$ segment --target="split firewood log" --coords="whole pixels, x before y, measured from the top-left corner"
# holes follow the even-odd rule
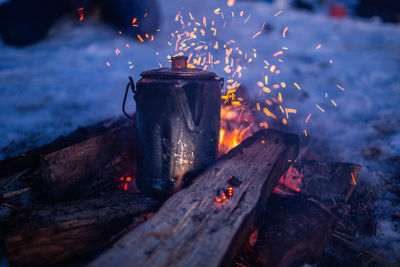
[[[136,217],[145,212],[155,211],[163,201],[143,197],[133,194],[120,194],[109,197],[82,200],[51,205],[45,205],[16,209],[10,215],[5,236],[5,243],[10,263],[14,266],[46,266],[82,257],[84,259],[109,243],[111,237],[132,223]]]
[[[298,136],[273,130],[261,130],[245,140],[201,174],[197,178],[192,185],[178,192],[168,199],[154,216],[148,221],[126,235],[109,250],[92,263],[90,266],[228,266],[232,264],[238,253],[247,240],[257,221],[262,214],[267,200],[282,174],[296,158],[298,151]]]
[[[109,133],[94,137],[44,156],[41,161],[40,181],[38,187],[42,193],[55,200],[60,200],[92,197],[97,193],[96,188],[104,189],[108,187],[112,187],[116,188],[116,178],[127,176],[132,176],[136,171],[136,134],[135,129],[132,124],[117,129]]]
[[[81,142],[87,139],[100,135],[105,134],[118,128],[131,125],[133,122],[125,117],[119,117],[108,120],[86,127],[81,127],[66,136],[61,136],[50,143],[40,147],[24,153],[12,158],[0,161],[0,177],[5,177],[27,169],[34,171],[38,168],[41,156],[47,154],[54,152]]]

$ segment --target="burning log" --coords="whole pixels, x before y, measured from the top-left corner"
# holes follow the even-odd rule
[[[259,229],[255,244],[248,243],[243,250],[239,258],[239,262],[247,266],[282,266],[301,265],[305,263],[315,263],[320,256],[331,237],[339,221],[337,217],[326,208],[334,208],[337,204],[346,202],[350,197],[358,180],[358,176],[361,166],[354,164],[337,162],[333,163],[304,160],[295,162],[280,180],[277,189],[295,194],[285,196],[275,193],[271,197],[267,204],[262,224]],[[325,205],[326,201],[335,203],[332,205]],[[320,207],[322,202],[325,208]]]
[[[334,203],[334,205],[348,201],[356,185],[361,166],[356,164],[336,162],[326,162],[307,160],[301,160],[294,163],[290,169],[282,178],[279,183],[278,188],[290,192],[299,192],[304,195],[312,197],[320,201]]]
[[[270,198],[264,215],[265,219],[260,227],[258,231],[256,244],[252,246],[248,243],[244,250],[245,254],[241,257],[247,266],[284,266],[301,265],[305,263],[315,263],[328,243],[337,225],[338,219],[333,215],[315,203],[298,196],[284,196],[277,194],[273,194]]]
[[[112,187],[115,187],[116,181],[115,179],[135,172],[135,147],[136,143],[135,132],[135,128],[131,125],[116,129],[112,132],[88,139],[82,142],[44,156],[41,161],[41,176],[39,188],[43,190],[43,193],[56,200],[62,200],[73,195],[81,198],[90,196],[92,197],[96,192],[93,184],[102,189],[107,188],[107,184]],[[92,187],[88,192],[87,186]]]
[[[124,228],[132,223],[135,217],[142,213],[155,210],[161,204],[161,200],[154,200],[133,195],[120,194],[110,198],[83,200],[47,206],[41,206],[18,209],[13,212],[9,219],[5,239],[5,243],[11,264],[15,266],[40,266],[53,264],[95,252],[109,244],[110,238]]]
[[[297,156],[298,150],[298,136],[272,130],[262,130],[247,139],[220,159],[212,166],[199,176],[191,186],[178,192],[168,199],[157,213],[149,220],[125,236],[108,251],[90,265],[93,266],[126,266],[134,264],[138,266],[228,266],[232,264],[235,257],[247,240],[261,214],[267,200],[280,177]],[[227,183],[235,177],[235,183]],[[241,184],[236,188],[232,185]],[[221,199],[217,194],[221,193]]]

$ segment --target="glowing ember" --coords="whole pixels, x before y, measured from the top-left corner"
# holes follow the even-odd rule
[[[77,11],[79,18],[80,21],[83,21],[84,17],[84,8],[78,8]]]
[[[137,189],[136,184],[136,179],[131,177],[132,176],[124,176],[119,178],[119,183],[118,187],[125,191],[127,191],[131,193],[138,193],[141,192]]]
[[[279,190],[287,191],[286,189],[290,190],[288,191],[300,192],[302,183],[303,173],[299,172],[294,166],[290,166],[288,170],[280,179],[278,183],[278,185],[274,191],[274,192],[281,191]]]
[[[215,197],[214,198],[216,202],[221,202],[227,199],[227,196],[224,189],[218,189]]]
[[[228,195],[229,197],[233,196],[233,189],[234,188],[230,187],[228,189]]]

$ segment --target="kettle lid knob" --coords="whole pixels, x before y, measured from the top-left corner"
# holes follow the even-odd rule
[[[176,70],[178,69],[187,68],[187,64],[188,58],[187,56],[174,56],[176,57],[172,57],[172,69]]]

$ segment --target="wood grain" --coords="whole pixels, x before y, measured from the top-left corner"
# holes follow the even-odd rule
[[[15,157],[0,161],[0,177],[5,177],[27,169],[34,171],[39,167],[41,156],[47,154],[51,153],[84,141],[90,138],[104,134],[121,127],[132,125],[132,121],[124,117],[117,117],[91,125],[87,127],[81,127],[66,136],[60,136],[50,143],[21,154]]]
[[[155,211],[162,201],[132,195],[122,194],[104,198],[83,200],[53,205],[44,205],[14,210],[9,219],[5,239],[5,243],[10,261],[13,266],[38,266],[49,265],[57,263],[87,254],[100,248],[109,242],[110,237],[117,233],[132,222],[134,217],[144,212]]]
[[[199,176],[191,186],[180,191],[167,200],[153,218],[126,235],[108,251],[92,263],[90,266],[206,266],[228,266],[232,264],[237,254],[245,243],[264,209],[267,199],[283,173],[295,159],[298,153],[298,136],[273,130],[261,130],[232,150]],[[227,180],[229,176],[234,176],[242,181],[242,186],[233,189],[233,197],[219,203],[214,199],[216,193],[219,189],[228,187]]]
[[[133,125],[118,128],[109,133],[91,138],[82,142],[46,155],[41,160],[41,169],[39,186],[42,193],[46,195],[51,199],[60,200],[88,197],[88,188],[80,189],[85,185],[89,187],[94,184],[103,184],[100,186],[104,189],[107,183],[116,187],[116,179],[127,174],[130,175],[135,172],[136,133]]]

